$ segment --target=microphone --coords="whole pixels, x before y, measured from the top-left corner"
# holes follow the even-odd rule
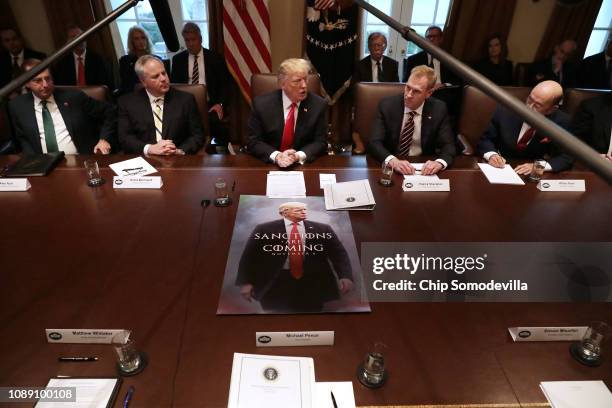
[[[179,50],[179,43],[170,8],[167,0],[150,0],[150,4],[154,15],[167,48],[174,53]]]

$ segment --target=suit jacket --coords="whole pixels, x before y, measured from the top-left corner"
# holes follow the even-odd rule
[[[55,90],[54,97],[71,138],[80,154],[93,154],[93,149],[100,139],[106,140],[112,145],[116,145],[116,129],[117,121],[116,108],[111,104],[93,99],[81,91],[63,90]],[[14,130],[14,137],[17,145],[26,154],[42,154],[42,150],[40,136],[34,108],[34,98],[31,92],[14,98],[8,105],[11,122]]]
[[[195,99],[191,94],[171,88],[164,97],[162,132],[162,139],[171,139],[178,148],[189,154],[196,153],[204,143],[204,139],[200,116],[197,107]],[[122,96],[118,102],[118,129],[119,141],[124,152],[141,154],[146,144],[153,144],[157,143],[153,113],[146,90],[144,88],[132,93]]]
[[[278,90],[259,96],[253,99],[252,111],[248,123],[248,136],[247,147],[249,152],[263,161],[271,162],[269,155],[280,149],[284,127],[284,117],[282,101],[282,90]],[[293,148],[297,151],[303,151],[307,156],[307,161],[312,161],[326,150],[327,145],[326,140],[327,118],[326,119],[327,103],[323,99],[309,91],[307,96],[300,104],[295,128]]]
[[[340,298],[335,273],[339,279],[352,279],[352,269],[346,250],[332,228],[326,224],[305,220],[304,224],[306,237],[303,270],[303,276],[300,280],[303,288],[314,298],[319,298],[322,302]],[[257,225],[251,234],[240,259],[236,281],[236,285],[252,284],[254,288],[255,298],[259,300],[263,298],[282,272],[287,258],[287,249],[288,241],[283,218]],[[271,250],[281,248],[282,250]]]
[[[13,62],[12,57],[8,51],[0,52],[0,88],[8,84],[12,79],[12,66]],[[45,54],[30,49],[24,48],[24,61],[28,59],[37,59],[42,60],[46,58]]]
[[[529,80],[532,87],[545,80],[552,80],[561,84],[563,88],[570,88],[575,86],[578,73],[577,72],[577,68],[575,64],[570,62],[565,62],[562,67],[562,75],[560,80],[558,75],[553,72],[552,61],[552,56],[545,59],[533,62],[529,68]],[[536,79],[536,76],[544,76],[540,79]]]
[[[226,86],[228,78],[225,62],[222,56],[211,50],[203,48],[203,53],[205,76],[207,91],[209,99],[208,106],[212,106],[216,104],[225,104],[227,99],[226,92]],[[189,53],[187,49],[175,55],[172,59],[172,66],[171,79],[173,83],[188,83],[189,78],[188,65],[188,61]]]
[[[398,69],[398,62],[393,59],[383,55],[382,62],[382,74],[379,73],[379,82],[399,82]],[[353,82],[372,82],[372,65],[370,56],[368,55],[356,64],[355,72],[353,74]]]
[[[411,70],[415,67],[421,65],[428,65],[428,57],[426,51],[422,51],[409,57],[404,60],[402,81],[407,83]],[[455,85],[461,85],[461,81],[453,72],[446,68],[446,66],[441,63],[440,66],[440,81],[443,83],[449,83]]]
[[[112,90],[113,88],[110,74],[107,68],[107,62],[103,57],[91,50],[87,49],[84,63],[85,79],[87,85],[105,85]],[[77,79],[76,68],[74,60],[74,54],[71,52],[58,61],[53,70],[53,76],[55,84],[60,85],[77,85]]]
[[[581,104],[573,119],[571,130],[573,134],[577,136],[594,149],[600,153],[607,153],[609,148],[612,128],[612,94],[609,94],[585,100]]]
[[[488,58],[478,62],[474,65],[474,69],[499,86],[511,86],[514,84],[513,75],[513,63],[509,60],[505,60],[499,64],[493,64]]]
[[[524,150],[517,150],[517,140],[524,122],[522,118],[501,107],[498,106],[487,129],[481,138],[477,148],[481,155],[491,151],[499,152],[503,157],[513,159],[527,159],[531,160],[544,158],[546,156],[550,156],[547,160],[554,172],[565,170],[571,167],[573,160],[570,156],[562,152],[558,145],[545,136],[536,131],[534,137]],[[557,110],[547,117],[547,118],[563,128],[568,129],[570,118],[566,113]]]
[[[612,86],[610,82],[611,79],[608,75],[605,58],[605,52],[600,52],[602,53],[595,54],[583,60],[580,67],[579,80],[579,86],[584,88],[601,89],[611,89]]]
[[[456,154],[456,139],[451,128],[446,106],[442,101],[431,97],[425,100],[422,112],[421,133],[421,146],[423,155],[436,155],[450,166]],[[374,158],[382,162],[390,155],[395,155],[398,151],[399,140],[404,114],[404,103],[403,94],[387,97],[381,100],[378,107],[378,112],[373,124],[367,149]]]

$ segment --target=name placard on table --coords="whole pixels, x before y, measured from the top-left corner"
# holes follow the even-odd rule
[[[542,180],[538,183],[537,188],[541,191],[554,191],[558,192],[565,191],[583,192],[586,191],[585,180]]]
[[[332,346],[334,343],[334,331],[297,331],[293,332],[256,332],[256,346],[261,347],[292,346]]]
[[[587,329],[587,326],[579,326],[575,327],[516,327],[508,328],[513,341],[518,342],[545,341],[576,341],[582,339]]]
[[[163,182],[160,176],[131,176],[125,177],[113,176],[113,188],[118,189],[158,189],[163,186]]]
[[[450,191],[450,182],[448,179],[444,179],[434,178],[426,176],[412,176],[410,177],[405,177],[402,184],[402,190],[406,192],[421,192],[425,191],[436,192],[446,192]]]
[[[31,188],[31,184],[27,178],[2,178],[0,181],[0,191],[12,192],[19,191],[26,191]]]
[[[122,329],[45,329],[45,333],[48,343],[85,343],[110,344],[114,336],[120,333],[122,333],[127,336],[129,335],[129,331]]]

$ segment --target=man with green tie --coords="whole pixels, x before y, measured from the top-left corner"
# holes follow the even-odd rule
[[[12,100],[8,105],[9,113],[14,132],[14,136],[17,148],[25,154],[38,154],[62,151],[66,154],[109,154],[116,135],[116,108],[111,104],[95,100],[80,91],[56,90],[50,71],[45,69],[26,84],[26,88],[31,91]],[[29,60],[23,63],[24,70],[28,71],[39,64],[39,60]]]

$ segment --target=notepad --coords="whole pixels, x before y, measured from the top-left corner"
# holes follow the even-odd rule
[[[72,387],[76,388],[76,402],[38,402],[34,408],[60,408],[64,407],[77,408],[108,408],[112,407],[121,382],[120,378],[95,378],[70,377],[66,378],[51,378],[45,387]]]
[[[267,176],[266,196],[270,198],[300,198],[306,196],[306,190],[304,176],[301,171],[270,171]]]
[[[612,407],[612,394],[603,381],[553,381],[551,382],[541,382],[540,386],[547,399],[553,408],[608,408]]]
[[[485,163],[478,163],[478,165],[490,183],[495,184],[502,184],[521,185],[525,184],[519,175],[514,171],[510,165],[506,164],[504,168],[497,168]]]

